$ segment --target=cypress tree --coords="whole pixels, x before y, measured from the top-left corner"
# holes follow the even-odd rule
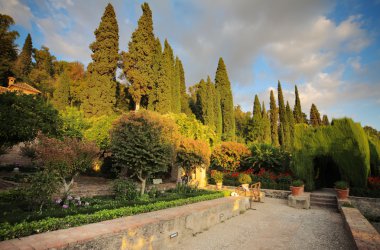
[[[113,6],[109,3],[106,7],[100,23],[98,27],[94,32],[96,39],[90,46],[91,51],[93,52],[91,56],[93,61],[88,67],[88,71],[92,74],[96,73],[102,76],[108,76],[112,80],[116,79],[115,78],[116,71],[119,58],[118,50],[119,50],[119,33],[118,25],[115,14]]]
[[[262,142],[266,144],[271,144],[271,129],[270,120],[268,116],[268,115],[264,102],[262,104],[262,129],[263,133]]]
[[[255,95],[253,109],[253,116],[248,125],[247,137],[247,141],[250,142],[262,142],[263,140],[263,131],[262,116],[261,105],[259,99],[257,95]]]
[[[287,102],[286,107],[286,112],[287,118],[289,129],[289,136],[290,141],[289,143],[291,147],[293,144],[294,133],[295,121],[293,114],[293,113],[290,107],[289,102]]]
[[[311,105],[310,114],[310,125],[314,126],[312,127],[317,127],[321,125],[322,122],[321,121],[320,114],[315,104],[313,104]]]
[[[155,78],[153,66],[153,62],[157,48],[157,43],[153,31],[152,13],[148,4],[145,3],[141,6],[143,13],[138,22],[138,27],[132,34],[132,38],[128,45],[128,52],[123,52],[122,55],[124,66],[123,71],[131,85],[129,91],[135,104],[135,111],[139,110],[141,103],[141,99],[145,96],[149,95],[150,91],[153,87]]]
[[[157,111],[163,114],[166,113],[171,112],[172,104],[172,91],[171,93],[172,73],[173,66],[172,59],[173,54],[171,48],[166,39],[164,45],[164,50],[160,62],[158,79],[157,83],[157,96],[156,111]]]
[[[64,110],[66,106],[70,105],[71,98],[70,97],[70,79],[66,72],[63,72],[60,76],[58,80],[58,85],[54,92],[53,99],[53,105],[59,110]]]
[[[32,52],[33,48],[32,41],[30,34],[28,34],[25,40],[21,53],[20,53],[14,66],[14,70],[17,77],[17,78],[21,79],[25,81],[27,78],[31,70],[32,64]]]
[[[176,57],[174,67],[174,76],[172,84],[172,112],[175,113],[180,113],[181,111],[181,92],[180,88],[181,83],[180,76],[180,66],[179,59],[180,58]]]
[[[276,102],[273,91],[272,89],[270,92],[270,119],[271,133],[271,137],[272,145],[277,146],[279,145],[278,130],[278,110],[276,104]]]
[[[208,75],[206,84],[207,88],[206,90],[207,92],[207,110],[209,123],[206,125],[209,125],[214,131],[215,129],[215,111],[214,107],[215,93],[215,87],[213,83],[212,83],[210,78]]]
[[[215,79],[216,88],[220,95],[221,108],[222,114],[222,139],[226,141],[235,141],[235,121],[234,117],[233,98],[232,93],[231,86],[225,64],[222,58],[220,58],[218,64]]]
[[[212,90],[213,88],[214,106],[213,104],[214,110],[214,120],[215,130],[217,137],[218,138],[220,139],[222,135],[222,116],[220,100],[220,96],[219,92],[216,88],[214,84]]]
[[[286,140],[288,136],[287,131],[288,133],[288,127],[284,99],[282,91],[282,89],[280,81],[278,81],[278,97],[279,115],[280,125],[282,125],[278,128],[283,131],[279,131],[279,135],[281,135],[279,138],[280,145],[282,146],[286,146],[287,142]]]
[[[196,106],[199,108],[197,108],[200,112],[200,117],[199,117],[203,124],[210,126],[212,129],[214,126],[214,118],[213,113],[214,115],[213,105],[212,101],[213,101],[212,97],[210,97],[210,92],[209,83],[211,84],[211,82],[206,82],[202,79],[198,85],[197,94]],[[208,81],[210,81],[209,78]]]
[[[322,121],[322,125],[326,126],[330,125],[329,119],[328,119],[327,115],[323,115]]]
[[[186,91],[185,74],[181,60],[178,60],[178,65],[180,84],[180,94],[181,112],[187,114],[187,115],[191,115],[192,114],[191,110],[189,106],[189,97]]]
[[[108,4],[101,19],[99,26],[94,32],[96,40],[89,46],[93,53],[91,56],[93,60],[89,65],[88,68],[90,75],[88,79],[88,86],[82,104],[82,108],[87,116],[92,116],[107,115],[111,114],[116,103],[116,88],[115,77],[117,65],[119,57],[118,52],[118,41],[119,37],[118,32],[118,26],[113,6]]]
[[[162,57],[162,47],[159,38],[156,38],[155,43],[155,48],[153,53],[154,53],[152,61],[153,78],[152,79],[153,83],[151,89],[148,94],[148,105],[147,109],[150,110],[157,110],[156,106],[158,101],[157,96],[159,78],[160,70],[160,65]]]
[[[294,116],[295,124],[304,123],[302,112],[300,99],[299,96],[297,85],[295,85],[295,103],[293,112]]]

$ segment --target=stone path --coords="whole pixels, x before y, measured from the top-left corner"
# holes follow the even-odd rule
[[[211,228],[207,231],[185,240],[181,242],[177,249],[185,250],[240,249],[319,249],[323,250],[332,249],[356,249],[353,241],[348,232],[344,226],[342,217],[338,212],[333,210],[319,209],[301,210],[288,207],[285,200],[266,198],[265,203],[254,203],[255,210],[249,210],[243,214]]]

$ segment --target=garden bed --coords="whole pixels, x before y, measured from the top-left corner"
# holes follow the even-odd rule
[[[0,226],[0,239],[3,240],[44,232],[77,226],[111,219],[168,208],[208,200],[219,198],[224,196],[223,192],[218,192],[200,190],[190,193],[178,193],[172,192],[165,196],[157,198],[147,198],[134,201],[121,201],[115,200],[110,197],[102,197],[82,200],[87,206],[74,207],[65,209],[60,207],[51,207],[40,214],[36,212],[24,211],[20,209],[12,209],[7,200],[7,196],[3,194],[1,208],[2,216]],[[8,210],[6,207],[8,204]]]

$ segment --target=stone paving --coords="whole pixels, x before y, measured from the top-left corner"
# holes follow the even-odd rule
[[[333,249],[342,249],[347,250],[356,248],[350,234],[345,228],[343,219],[341,215],[337,210],[317,209],[304,210],[302,209],[295,209],[287,206],[286,201],[277,199],[266,198],[265,203],[253,203],[253,207],[257,210],[249,210],[243,214],[217,225],[202,233],[182,241],[176,249],[186,250],[239,249],[322,249],[324,250]]]

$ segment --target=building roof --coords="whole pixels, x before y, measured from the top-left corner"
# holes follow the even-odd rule
[[[4,93],[8,91],[8,88],[0,86],[0,94]]]
[[[8,87],[9,90],[13,89],[17,89],[29,91],[37,93],[41,93],[41,92],[33,87],[26,83],[15,83]]]

